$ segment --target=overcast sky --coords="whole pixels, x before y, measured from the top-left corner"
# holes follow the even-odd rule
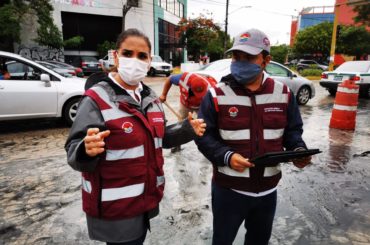
[[[243,31],[250,28],[256,28],[265,32],[269,37],[272,45],[287,43],[289,43],[290,35],[290,31],[292,16],[297,16],[304,7],[321,6],[333,6],[336,0],[229,0],[229,16],[228,33],[233,37]],[[209,13],[209,18],[212,13],[212,18],[224,28],[226,9],[226,0],[188,0],[188,17],[193,18],[198,17],[200,13]],[[242,7],[244,6],[252,6],[250,7]]]

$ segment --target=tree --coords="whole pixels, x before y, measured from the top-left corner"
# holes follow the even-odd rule
[[[271,46],[270,54],[271,54],[273,60],[280,63],[285,63],[286,59],[287,56],[289,51],[289,47],[285,44],[281,44],[283,45],[275,46]]]
[[[332,34],[333,24],[328,22],[324,22],[322,23],[308,27],[301,31],[299,31],[295,38],[293,49],[293,53],[299,56],[303,56],[306,54],[320,54],[325,57],[328,57],[330,53],[331,41]]]
[[[200,16],[194,19],[182,19],[179,23],[178,33],[180,36],[180,43],[186,46],[189,54],[195,58],[197,62],[200,56],[206,53],[215,57],[221,58],[223,54],[223,33],[219,25],[215,24],[212,19],[208,18],[204,15],[200,15]],[[228,43],[230,47],[230,42],[228,42]],[[229,35],[228,38],[229,41]]]
[[[328,57],[330,52],[332,34],[333,24],[328,22],[324,22],[314,26],[309,27],[299,32],[296,37],[295,42],[293,49],[294,53],[299,56],[303,56],[306,54],[316,54],[320,53],[324,57]],[[370,53],[370,33],[366,31],[365,27],[361,26],[360,27],[354,26],[344,26],[340,25],[340,32],[337,39],[336,46],[336,53],[343,53],[343,54],[356,56],[358,58],[365,53],[368,54]]]
[[[77,48],[81,46],[81,45],[84,41],[84,37],[80,36],[75,36],[73,37],[63,41],[63,46],[67,48]]]
[[[356,23],[362,23],[368,26],[370,26],[370,4],[368,3],[366,4],[364,0],[364,3],[361,5],[357,5],[352,9],[358,14],[353,18],[355,22]]]
[[[364,54],[370,54],[370,34],[364,26],[341,26],[341,31],[337,41],[337,53],[341,53],[354,56],[358,59]]]
[[[38,18],[39,28],[38,26],[37,31],[38,37],[34,40],[40,45],[58,49],[62,48],[63,42],[61,33],[53,21],[51,14],[53,10],[53,6],[50,4],[49,0],[30,0],[30,10],[35,12]]]
[[[0,50],[4,50],[8,51],[13,52],[13,42],[20,42],[20,32],[21,28],[20,24],[20,20],[25,13],[27,12],[27,8],[25,4],[21,1],[15,1],[12,3],[8,3],[3,5],[0,9],[0,41],[1,39],[0,46]]]
[[[97,49],[97,51],[99,55],[99,57],[104,57],[106,54],[107,56],[108,50],[115,49],[116,47],[116,46],[115,42],[111,42],[106,40],[102,43],[98,44]]]
[[[20,40],[21,22],[27,22],[26,18],[27,14],[36,15],[38,24],[37,31],[37,37],[35,40],[38,44],[57,49],[61,48],[63,43],[61,34],[57,27],[54,23],[51,14],[53,8],[49,1],[50,0],[12,0],[0,7],[0,38],[2,41],[0,47],[5,50],[13,51],[13,42],[19,42]]]

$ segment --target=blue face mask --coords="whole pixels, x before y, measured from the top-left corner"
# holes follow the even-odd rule
[[[247,61],[233,61],[231,64],[231,73],[238,83],[242,85],[246,85],[252,83],[256,77],[260,74],[262,70],[261,66],[258,65]]]

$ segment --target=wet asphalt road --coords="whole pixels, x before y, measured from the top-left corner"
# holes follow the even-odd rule
[[[357,156],[361,153],[370,150],[370,100],[360,99],[358,108],[356,130],[352,132],[328,128],[334,99],[315,82],[317,93],[316,97],[300,108],[304,122],[304,138],[309,148],[319,148],[324,152],[313,157],[313,164],[300,171],[288,163],[283,165],[283,177],[278,189],[278,205],[270,244],[308,244],[331,244],[360,245],[370,244],[370,165],[369,156]],[[0,244],[102,244],[88,240],[84,215],[81,210],[79,173],[72,170],[67,164],[63,147],[69,129],[56,120],[38,120],[24,122],[0,123]],[[210,194],[211,166],[197,150],[196,145],[192,142],[182,146],[182,152],[172,153],[168,150],[164,150],[165,159],[166,185],[165,196],[161,204],[161,214],[152,221],[152,233],[148,234],[145,244],[211,244],[212,228],[211,199]],[[146,83],[160,93],[164,77],[150,78]],[[173,88],[168,101],[174,108],[178,108],[178,88]],[[244,228],[241,228],[234,244],[243,244]],[[175,116],[165,107],[166,115],[170,122],[175,122]]]

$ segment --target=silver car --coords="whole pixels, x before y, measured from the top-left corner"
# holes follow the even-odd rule
[[[270,76],[270,77],[287,85],[292,91],[296,97],[298,105],[305,105],[309,100],[315,96],[315,89],[313,83],[309,80],[305,78],[300,76],[285,66],[277,62],[271,61],[267,66],[265,70]],[[230,72],[231,59],[224,59],[215,61],[205,66],[199,70],[194,72],[203,75],[212,77],[219,82],[221,78],[231,73]]]

